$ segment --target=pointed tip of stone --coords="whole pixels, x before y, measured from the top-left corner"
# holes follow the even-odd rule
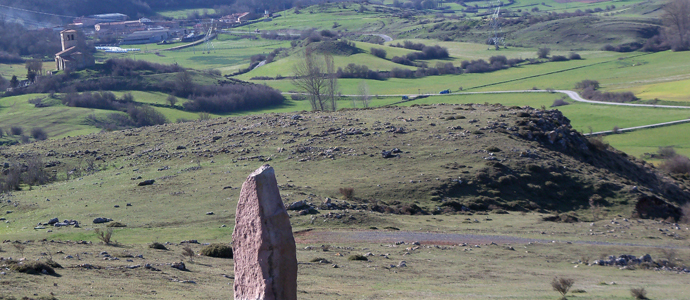
[[[266,174],[270,173],[274,173],[274,169],[268,164],[265,164],[257,169],[252,173],[248,176],[251,177],[255,177],[262,174],[266,173]]]

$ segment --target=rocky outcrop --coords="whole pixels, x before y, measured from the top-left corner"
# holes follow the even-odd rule
[[[234,299],[241,300],[247,299],[278,300],[297,300],[297,264],[295,243],[288,215],[280,195],[273,168],[268,165],[264,165],[252,173],[243,184],[236,212],[235,226],[233,234],[234,258],[235,262]]]

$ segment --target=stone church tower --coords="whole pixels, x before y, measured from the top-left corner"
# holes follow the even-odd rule
[[[81,35],[76,30],[71,29],[60,31],[62,51],[55,55],[56,66],[57,70],[78,70],[95,65],[95,61],[93,57],[86,47]]]

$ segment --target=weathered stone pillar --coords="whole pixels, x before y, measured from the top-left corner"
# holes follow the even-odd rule
[[[233,234],[234,266],[234,300],[297,300],[297,270],[296,247],[288,215],[280,196],[273,168],[268,165],[264,165],[249,175],[243,184],[236,212],[235,226]]]

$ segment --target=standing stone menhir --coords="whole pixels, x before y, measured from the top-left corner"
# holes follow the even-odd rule
[[[297,264],[295,243],[288,215],[280,196],[273,168],[268,165],[264,165],[249,175],[243,184],[236,212],[235,228],[233,233],[234,269],[234,300],[297,300]]]

